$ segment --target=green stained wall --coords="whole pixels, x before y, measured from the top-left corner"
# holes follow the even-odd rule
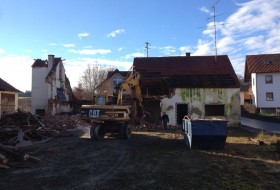
[[[237,88],[193,88],[187,89],[176,89],[175,94],[168,102],[172,104],[181,103],[188,103],[189,111],[189,115],[194,117],[205,118],[205,105],[211,104],[213,105],[217,104],[224,105],[225,111],[225,116],[227,120],[232,123],[239,123],[240,119],[240,90]]]

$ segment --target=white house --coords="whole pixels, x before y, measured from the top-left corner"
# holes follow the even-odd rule
[[[280,54],[261,54],[257,55],[246,55],[245,69],[244,80],[247,82],[251,82],[252,88],[252,104],[259,108],[261,113],[275,113],[279,112],[280,106]]]
[[[133,68],[141,74],[141,78],[140,85],[142,90],[144,110],[149,112],[153,121],[157,121],[164,111],[168,114],[171,125],[180,125],[184,116],[187,115],[192,118],[220,118],[228,120],[230,125],[235,124],[240,122],[240,84],[235,72],[227,55],[211,56],[191,56],[188,52],[185,56],[134,58]]]
[[[61,58],[57,58],[52,55],[48,55],[48,60],[36,59],[32,66],[32,85],[31,106],[31,110],[32,114],[42,114],[49,113],[54,115],[63,112],[68,112],[68,113],[73,111],[73,103],[74,97],[69,80],[66,76],[64,66]]]
[[[20,91],[2,79],[0,77],[0,119],[4,113],[14,113],[18,108],[18,94]]]

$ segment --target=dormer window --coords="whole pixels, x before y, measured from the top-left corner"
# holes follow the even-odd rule
[[[266,65],[271,64],[271,61],[270,61],[266,59],[264,61],[265,66]]]
[[[122,83],[123,80],[121,76],[120,75],[116,75],[113,79],[112,84],[114,88],[118,86],[118,85]]]

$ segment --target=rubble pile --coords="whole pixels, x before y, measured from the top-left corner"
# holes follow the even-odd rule
[[[37,161],[41,160],[21,151],[19,148],[38,144],[46,142],[56,137],[67,136],[73,135],[73,133],[69,132],[69,129],[73,129],[78,126],[86,125],[76,116],[62,115],[57,115],[35,116],[28,112],[19,111],[12,114],[5,114],[0,120],[0,168],[9,168],[9,162],[15,160],[30,160]]]
[[[164,128],[162,124],[155,123],[149,122],[143,119],[142,118],[139,122],[139,124],[134,127],[133,130],[134,131],[142,131],[146,132],[151,131],[157,131],[164,130]],[[169,125],[167,128],[168,131],[175,131],[179,130],[179,127],[177,126]]]

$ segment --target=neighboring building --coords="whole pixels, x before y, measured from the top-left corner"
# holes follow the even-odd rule
[[[31,112],[31,97],[18,97],[18,108],[22,111],[27,112]]]
[[[252,102],[252,92],[251,83],[249,82],[241,82],[240,91],[240,105],[244,105],[244,103],[246,103],[251,104]]]
[[[109,71],[107,76],[105,80],[98,86],[100,92],[107,91],[107,92],[109,95],[113,95],[115,87],[116,87],[124,81],[129,75],[129,71],[120,71],[117,69],[114,71]]]
[[[186,56],[162,57],[152,57],[134,58],[133,68],[141,74],[141,80],[140,85],[142,90],[144,110],[150,113],[150,120],[154,121],[158,121],[162,113],[166,112],[169,117],[171,125],[180,125],[184,116],[187,115],[192,118],[224,118],[228,120],[229,124],[240,123],[240,84],[235,72],[227,55],[213,56],[190,56],[190,53],[186,53]]]
[[[251,82],[252,88],[252,104],[259,108],[261,113],[275,113],[279,110],[280,106],[280,54],[261,54],[257,55],[246,55],[245,69],[244,80],[246,82]]]
[[[120,84],[128,77],[130,72],[128,71],[120,71],[117,69],[114,71],[112,71],[108,72],[107,78],[98,86],[100,93],[104,93],[102,92],[106,91],[107,95],[116,101],[117,97],[116,87]],[[128,91],[123,92],[123,97],[124,101],[128,98],[130,97],[130,90]]]
[[[2,79],[0,77],[0,119],[4,113],[14,113],[18,108],[18,94],[20,91]]]
[[[70,82],[66,75],[63,63],[61,58],[57,58],[52,55],[48,55],[48,60],[36,59],[32,67],[32,85],[31,106],[31,110],[32,114],[42,114],[49,113],[54,115],[62,112],[66,112],[68,113],[73,111],[73,102],[75,99],[71,87]]]

